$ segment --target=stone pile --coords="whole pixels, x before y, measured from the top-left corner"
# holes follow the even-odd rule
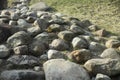
[[[52,12],[49,11],[52,9],[45,4],[46,3],[40,2],[29,7],[29,6],[26,4],[30,2],[26,0],[20,0],[13,3],[14,5],[12,9],[10,9],[2,10],[0,14],[0,80],[120,80],[120,37],[112,35],[107,31],[105,29],[101,29],[97,26],[93,24],[88,20],[84,20],[82,21],[78,19],[73,17],[69,17],[60,13]]]

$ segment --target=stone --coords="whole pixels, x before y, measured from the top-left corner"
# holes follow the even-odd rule
[[[33,25],[36,26],[40,27],[40,28],[43,32],[46,28],[47,30],[48,25],[48,22],[44,19],[38,19],[34,21]]]
[[[38,27],[31,27],[27,29],[27,31],[30,35],[31,36],[33,37],[37,35],[41,32],[41,29]]]
[[[100,57],[105,58],[118,59],[120,59],[120,55],[117,50],[116,50],[113,48],[107,48],[109,49],[105,49],[101,55],[100,56]]]
[[[120,61],[117,59],[112,59],[109,58],[105,59],[91,59],[87,61],[84,65],[84,66],[88,72],[96,75],[96,74],[100,73],[110,76],[114,76],[120,74],[120,68],[119,64],[120,66]]]
[[[79,35],[84,34],[84,31],[81,27],[74,24],[72,26],[71,24],[70,30],[74,32],[74,33]]]
[[[17,25],[17,21],[10,20],[9,23],[9,25]]]
[[[77,63],[85,63],[87,60],[92,59],[92,54],[89,50],[85,49],[79,49],[81,50],[76,50],[71,52],[68,57],[69,57],[69,59]]]
[[[27,55],[28,53],[28,46],[27,45],[24,45],[16,47],[13,49],[15,54],[20,55]]]
[[[66,41],[71,41],[75,36],[73,32],[69,31],[65,30],[67,31],[62,31],[58,33],[58,37]]]
[[[56,24],[52,24],[47,28],[47,32],[58,32],[64,30],[64,27],[60,25]]]
[[[31,38],[29,34],[23,31],[20,31],[16,33],[11,36],[7,39],[7,43],[10,44],[11,47],[15,47],[23,45],[26,45],[30,43],[31,42]]]
[[[76,38],[73,38],[72,43],[72,45],[75,50],[80,49],[87,49],[89,45],[89,44],[86,39],[78,37],[74,37]]]
[[[81,66],[72,62],[68,61],[63,60],[65,59],[51,59],[53,60],[49,60],[43,64],[44,72],[45,72],[45,76],[46,80],[90,80],[89,76],[85,69]]]
[[[38,40],[44,43],[49,44],[55,39],[58,38],[56,34],[54,33],[50,33],[45,32],[41,33],[35,36],[34,39]]]
[[[108,40],[105,44],[107,48],[118,48],[120,45],[120,40],[115,39],[112,39]]]
[[[42,54],[39,59],[41,64],[45,63],[48,59],[48,55],[46,54]]]
[[[32,25],[28,23],[23,19],[20,19],[17,21],[18,27],[25,29],[29,29],[28,28],[32,27]]]
[[[14,55],[10,57],[6,60],[12,64],[11,67],[11,68],[18,69],[16,68],[21,69],[26,69],[29,68],[27,69],[32,68],[35,66],[39,65],[40,67],[40,64],[39,59],[33,56],[27,55]]]
[[[91,42],[89,46],[89,50],[95,54],[93,55],[99,55],[107,48],[105,46],[99,43],[95,42]]]
[[[10,52],[9,48],[5,45],[0,45],[0,59],[3,59],[9,56],[10,56]]]
[[[97,31],[96,30],[95,35],[102,37],[104,37],[108,35],[108,32],[104,29],[102,29]]]
[[[64,56],[60,51],[50,49],[49,51],[48,49],[47,56],[48,54],[48,59],[61,59],[59,58],[64,59],[65,58],[65,54]]]
[[[38,3],[31,5],[30,8],[31,10],[40,11],[45,11],[49,9],[49,7],[43,2],[38,2]],[[39,7],[38,8],[38,6],[39,6]]]
[[[29,46],[29,52],[32,54],[30,55],[39,56],[43,54],[44,54],[47,48],[47,46],[42,42],[37,40],[33,40],[33,41]]]
[[[96,76],[95,80],[112,80],[109,76],[102,74],[98,73]]]
[[[0,79],[5,80],[45,80],[45,76],[43,71],[38,72],[31,70],[5,70],[7,71],[3,71],[0,76]]]
[[[63,51],[64,50],[68,50],[69,48],[68,44],[63,40],[59,39],[54,39],[50,45],[50,48],[53,49]]]

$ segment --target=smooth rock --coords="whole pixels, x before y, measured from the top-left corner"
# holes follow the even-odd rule
[[[53,49],[63,51],[64,50],[68,50],[69,48],[68,44],[63,40],[59,39],[55,39],[55,41],[54,39],[50,45],[50,48]]]
[[[89,76],[85,69],[81,66],[72,62],[68,61],[66,61],[63,59],[53,59],[51,60],[50,60],[44,63],[43,67],[45,72],[45,76],[46,80],[90,80]]]
[[[72,45],[75,50],[80,49],[87,49],[89,45],[89,44],[86,39],[78,37],[74,37],[76,38],[73,38],[72,43]]]
[[[64,56],[60,51],[50,49],[49,51],[48,49],[47,56],[48,54],[48,59],[61,59],[59,58],[64,59],[65,58],[65,54]]]

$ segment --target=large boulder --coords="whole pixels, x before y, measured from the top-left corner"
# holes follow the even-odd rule
[[[85,69],[81,66],[72,62],[66,61],[63,59],[53,59],[51,60],[50,60],[44,63],[43,68],[44,68],[46,80],[90,80],[89,76]]]
[[[84,66],[87,70],[89,72],[93,74],[101,73],[109,76],[112,76],[120,74],[120,61],[117,59],[112,59],[106,58],[108,59],[91,59],[87,61],[84,65]]]
[[[0,76],[0,79],[3,80],[45,80],[44,76],[44,72],[43,71],[37,72],[36,72],[32,70],[5,70],[7,71],[3,71]]]

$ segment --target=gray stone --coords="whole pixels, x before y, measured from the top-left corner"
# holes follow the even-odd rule
[[[13,49],[15,54],[22,55],[27,55],[28,53],[28,46],[27,45],[24,45],[16,47]]]
[[[2,59],[8,57],[10,55],[10,51],[8,47],[5,45],[0,45],[0,58]]]
[[[87,61],[84,65],[84,66],[87,70],[89,72],[93,74],[101,73],[109,76],[112,76],[120,74],[120,61],[117,59],[112,59],[106,58],[108,59],[91,59]]]
[[[117,52],[118,51],[113,48],[107,48],[109,49],[105,49],[101,55],[100,56],[100,57],[105,58],[118,59],[120,59],[120,54]]]
[[[40,27],[40,28],[43,32],[46,28],[47,30],[48,24],[48,22],[44,19],[39,19],[35,20],[33,24],[35,25],[33,26],[37,26]]]
[[[40,65],[39,59],[33,56],[27,55],[14,55],[10,57],[10,59],[9,57],[7,61],[11,63],[11,65],[12,63],[11,68],[17,69],[18,68],[23,69],[28,68],[28,69],[33,67],[37,65]]]
[[[54,33],[48,33],[44,32],[40,34],[39,34],[33,38],[47,44],[51,43],[53,40],[57,38],[57,35]]]
[[[63,40],[59,39],[55,39],[55,41],[54,39],[50,45],[50,48],[53,49],[62,51],[65,50],[69,49],[68,43],[67,45],[66,42]]]
[[[59,58],[64,59],[65,58],[65,54],[64,56],[60,51],[50,49],[49,51],[48,49],[47,56],[48,54],[48,59],[61,59]]]
[[[73,38],[72,43],[72,45],[75,50],[80,49],[87,49],[89,45],[89,44],[86,39],[78,37],[74,37],[76,38]]]
[[[89,50],[83,49],[79,49],[81,50],[77,50],[73,51],[68,55],[69,59],[77,63],[83,63],[90,59],[92,59],[92,54]]]
[[[28,28],[32,27],[32,25],[28,23],[23,19],[20,19],[17,21],[18,27],[25,29],[29,29]]]
[[[107,48],[105,46],[100,44],[100,43],[95,42],[91,42],[89,46],[89,50],[95,54],[93,55],[99,55]]]
[[[49,7],[43,2],[38,2],[38,3],[31,5],[30,8],[32,10],[34,10],[37,11],[35,10],[40,11],[45,11],[49,9]],[[39,6],[39,7],[38,8],[38,6]]]
[[[58,37],[66,41],[71,41],[75,36],[73,32],[69,31],[65,30],[67,31],[62,31],[58,33]]]
[[[26,45],[30,43],[31,41],[30,35],[27,33],[23,31],[19,31],[21,32],[18,32],[14,34],[8,38],[7,43],[11,45],[11,47],[15,47],[23,45]]]
[[[50,60],[44,63],[43,68],[44,68],[46,80],[90,80],[89,76],[85,69],[81,66],[72,62],[68,61],[66,61],[63,59],[54,59]]]
[[[45,76],[43,71],[37,72],[36,72],[32,70],[5,70],[7,71],[3,71],[0,76],[1,76],[0,79],[5,80],[45,80],[45,77],[43,76]]]
[[[47,46],[42,42],[37,40],[33,40],[33,41],[29,46],[29,52],[32,54],[30,55],[39,56],[43,54],[44,54],[47,48]]]
[[[74,24],[72,26],[71,24],[70,30],[74,32],[76,34],[80,34],[78,35],[84,34],[84,31],[81,27]]]
[[[38,27],[31,27],[27,29],[27,32],[33,37],[40,33],[41,31],[42,30]]]
[[[98,73],[96,76],[95,80],[112,80],[109,76],[102,74]]]

